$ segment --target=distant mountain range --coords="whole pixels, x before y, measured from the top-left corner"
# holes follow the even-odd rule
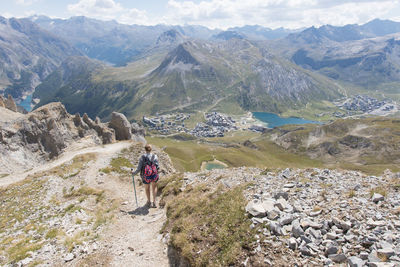
[[[142,115],[169,112],[173,110],[188,111],[211,109],[215,110],[235,112],[249,110],[280,112],[291,106],[304,105],[310,101],[328,99],[333,100],[340,95],[338,87],[322,76],[309,73],[288,62],[282,62],[267,51],[248,40],[238,39],[232,39],[226,42],[194,41],[185,41],[166,54],[160,49],[158,57],[145,57],[125,67],[98,69],[95,73],[82,76],[80,72],[74,77],[65,83],[60,81],[65,80],[61,75],[55,83],[51,75],[37,90],[34,96],[41,99],[39,106],[51,101],[62,101],[71,113],[80,112],[86,112],[91,116],[99,116],[106,119],[112,110],[118,110],[123,112],[130,118],[139,119]],[[65,73],[63,65],[56,73]],[[52,97],[48,97],[48,91],[54,92]],[[80,61],[85,65],[89,63]]]
[[[298,32],[281,28],[274,30],[259,26],[247,26],[231,28],[225,31],[198,26],[173,26],[163,25],[149,26],[120,24],[114,21],[101,21],[84,17],[73,17],[69,19],[53,19],[42,16],[35,16],[28,19],[2,19],[0,26],[0,80],[3,89],[17,97],[30,92],[38,85],[34,96],[41,99],[40,105],[53,101],[62,101],[71,113],[86,112],[91,116],[108,117],[110,109],[126,112],[130,118],[137,118],[141,115],[168,112],[174,109],[187,110],[211,109],[229,112],[260,111],[282,112],[289,108],[298,109],[313,101],[331,100],[351,91],[353,86],[363,90],[385,89],[389,83],[392,91],[400,82],[399,45],[400,23],[386,20],[374,20],[363,25],[348,25],[341,27],[326,25],[318,28],[312,27]]]
[[[0,90],[5,90],[5,94],[10,93],[15,98],[19,98],[25,93],[32,92],[37,85],[54,70],[69,56],[78,55],[82,55],[82,53],[67,42],[61,39],[55,35],[44,30],[28,19],[7,19],[0,16]]]
[[[366,24],[360,26],[356,25],[347,25],[343,27],[336,27],[328,25],[317,28],[311,27],[299,33],[289,35],[285,38],[267,44],[274,53],[290,60],[300,66],[320,73],[336,80],[348,82],[365,88],[374,90],[386,83],[400,82],[400,23],[386,20],[374,20]]]

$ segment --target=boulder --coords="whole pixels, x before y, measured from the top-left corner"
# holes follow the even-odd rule
[[[361,259],[355,256],[352,256],[348,258],[348,263],[349,267],[360,267],[364,266],[364,261]]]
[[[246,212],[248,212],[250,214],[255,217],[264,217],[266,214],[266,212],[263,206],[260,202],[256,201],[252,200],[254,201],[249,202],[246,206]]]
[[[384,196],[378,193],[374,193],[372,197],[373,198],[371,198],[374,203],[379,203],[377,202],[382,201],[384,200]]]
[[[108,127],[112,128],[115,132],[115,136],[116,140],[131,140],[132,138],[132,132],[131,125],[123,113],[113,112],[111,118],[110,123],[109,121]]]

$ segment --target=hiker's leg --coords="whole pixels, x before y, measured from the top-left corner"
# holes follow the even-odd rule
[[[156,182],[151,182],[152,189],[153,201],[155,204],[156,202],[157,190],[157,186]]]
[[[145,186],[145,190],[148,204],[150,201],[150,184],[144,184]]]

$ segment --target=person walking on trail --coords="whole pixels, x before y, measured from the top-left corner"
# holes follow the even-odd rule
[[[151,153],[152,148],[150,144],[146,144],[144,148],[146,153],[141,156],[137,167],[136,171],[132,171],[132,175],[135,175],[140,172],[140,175],[145,186],[145,189],[147,200],[146,206],[149,207],[156,208],[157,183],[159,178],[158,171],[159,167],[158,158],[154,153]],[[150,185],[151,187],[153,202],[150,201]]]

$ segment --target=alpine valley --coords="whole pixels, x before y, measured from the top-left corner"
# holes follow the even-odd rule
[[[220,30],[197,25],[129,25],[83,17],[56,19],[43,16],[33,16],[25,18],[0,18],[0,266],[334,266],[400,266],[400,22],[376,19],[362,25],[322,26],[295,30],[248,25]],[[159,160],[158,200],[150,207],[142,180],[131,172],[138,164],[145,143],[150,143]]]

